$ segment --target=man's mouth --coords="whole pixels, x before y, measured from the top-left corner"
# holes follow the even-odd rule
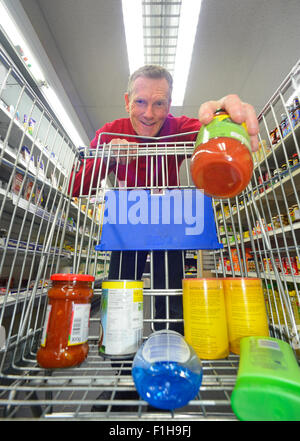
[[[149,123],[142,121],[141,122],[142,124],[148,127],[154,126],[156,124],[154,122],[150,123]]]

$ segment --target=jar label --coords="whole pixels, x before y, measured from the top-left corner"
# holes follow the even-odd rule
[[[211,122],[207,125],[203,125],[200,130],[197,138],[195,146],[207,143],[211,139],[221,137],[233,138],[239,141],[246,146],[251,153],[251,147],[250,138],[247,132],[246,125],[244,124],[238,124],[233,122],[228,114],[224,112],[216,114]]]
[[[52,305],[48,304],[50,305],[47,305],[45,320],[43,330],[41,342],[41,346],[45,347],[46,343],[48,329],[50,317],[51,309],[52,309]]]
[[[87,342],[88,338],[89,326],[90,310],[91,304],[79,304],[73,303],[72,308],[72,315],[69,334],[68,341],[68,346],[82,344]]]
[[[170,361],[183,363],[187,362],[190,357],[190,350],[188,345],[183,339],[181,335],[174,334],[170,332],[161,331],[149,337],[143,349],[143,356],[146,361],[150,363],[161,361]]]
[[[123,355],[135,353],[141,343],[143,332],[143,290],[139,288],[134,289],[130,288],[126,289],[110,288],[102,288],[101,307],[101,311],[100,315],[102,332],[101,340],[100,353],[114,355]]]

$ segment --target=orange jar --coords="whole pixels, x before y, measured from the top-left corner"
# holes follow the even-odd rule
[[[48,302],[43,332],[42,337],[41,346],[37,353],[37,360],[40,366],[44,368],[63,368],[75,366],[83,362],[88,354],[88,335],[90,311],[90,301],[93,294],[92,285],[94,277],[88,275],[78,274],[55,274],[51,276],[52,286],[48,292]]]
[[[193,181],[196,187],[203,190],[206,195],[218,198],[231,198],[242,192],[247,186],[252,176],[253,170],[253,161],[251,151],[250,137],[247,132],[245,124],[240,125],[233,122],[225,111],[217,111],[212,122],[201,127],[196,142],[196,146],[191,159],[191,173]]]

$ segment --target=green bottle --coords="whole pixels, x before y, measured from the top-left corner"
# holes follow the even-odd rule
[[[233,411],[240,420],[251,421],[300,421],[300,368],[293,351],[289,344],[281,340],[269,337],[244,337],[240,343],[240,361],[236,384],[231,397],[231,403]]]

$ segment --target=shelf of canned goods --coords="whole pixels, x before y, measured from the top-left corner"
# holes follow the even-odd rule
[[[168,185],[167,179],[158,182],[150,174],[144,188],[152,192],[178,188],[189,189],[194,188],[189,172],[189,160],[194,148],[193,142],[165,143],[156,142],[141,146],[138,152],[134,149],[112,151],[111,145],[100,145],[92,151],[88,148],[78,152],[59,123],[4,50],[0,47],[0,62],[3,67],[2,86],[0,90],[0,174],[1,178],[0,199],[0,254],[1,276],[0,327],[0,419],[43,419],[47,420],[104,419],[153,420],[226,420],[237,419],[231,407],[230,397],[235,384],[240,358],[232,353],[226,359],[202,360],[203,380],[198,395],[186,407],[172,411],[155,410],[137,396],[131,373],[132,359],[109,360],[99,354],[101,282],[107,275],[110,262],[110,251],[100,251],[95,248],[101,241],[106,190],[116,187],[116,182],[108,173],[109,165],[94,192],[91,188],[72,198],[72,173],[82,162],[105,157],[107,162],[114,161],[121,156],[128,159],[132,154],[156,162],[162,157],[167,169],[171,156],[182,159],[182,167],[176,169],[177,181],[173,186]],[[292,92],[292,80],[299,69],[299,63],[291,72],[260,114],[260,149],[255,156],[255,170],[252,181],[244,192],[233,200],[213,200],[213,207],[217,228],[217,238],[224,248],[210,251],[214,263],[211,269],[211,276],[240,275],[247,277],[261,277],[264,283],[265,297],[271,335],[288,341],[297,354],[299,347],[299,207],[299,162],[300,106],[296,98],[287,106],[287,98]],[[59,272],[86,273],[94,276],[89,336],[89,353],[86,361],[76,368],[50,370],[39,367],[36,360],[47,309],[47,294],[51,274]],[[168,303],[170,296],[182,296],[182,289],[170,289],[167,281],[164,289],[154,289],[152,277],[152,252],[149,254],[149,284],[144,289],[144,340],[155,329],[158,321],[153,314],[155,297],[164,295]],[[161,321],[165,327],[184,320],[171,318],[168,314]]]

